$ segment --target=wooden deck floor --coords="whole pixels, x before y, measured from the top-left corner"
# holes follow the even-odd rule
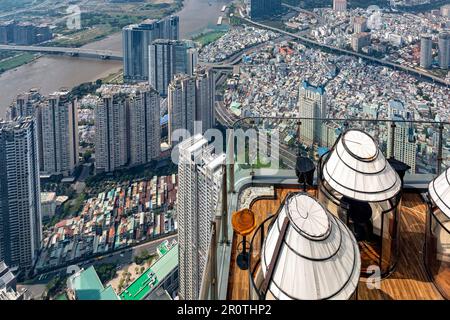
[[[423,263],[422,253],[423,249],[426,207],[418,194],[404,194],[403,199],[403,206],[400,224],[400,255],[396,269],[389,277],[381,281],[380,289],[369,289],[362,278],[358,291],[358,299],[367,300],[392,299],[396,300],[415,299],[442,299],[442,297],[427,276]],[[249,280],[248,271],[242,271],[237,267],[235,262],[237,254],[236,245],[243,240],[240,236],[234,234],[233,239],[231,262],[228,286],[228,299],[235,300],[249,300]],[[276,189],[276,195],[274,199],[263,199],[254,201],[250,208],[255,212],[258,226],[268,215],[275,214],[286,195],[299,189]],[[309,190],[310,195],[315,195],[315,190]]]

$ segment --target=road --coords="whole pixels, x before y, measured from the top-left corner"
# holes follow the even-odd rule
[[[94,258],[89,258],[76,264],[81,268],[87,268],[93,265],[97,265],[111,263],[117,264],[119,266],[132,263],[135,256],[139,255],[142,251],[147,250],[151,254],[156,254],[156,250],[159,245],[164,241],[168,240],[169,242],[179,237],[175,234],[163,238],[148,242],[121,250],[113,253],[107,254],[103,256]],[[65,266],[48,272],[38,273],[38,283],[44,281],[44,282],[50,278],[59,275],[63,276],[66,274],[67,266]]]
[[[121,61],[123,58],[121,54],[117,52],[113,52],[108,50],[96,50],[79,48],[57,47],[35,46],[9,45],[0,45],[0,50],[22,51],[33,52],[49,53],[56,54],[66,54],[72,56],[84,56],[102,59],[108,59]]]
[[[234,123],[240,118],[234,114],[227,109],[223,103],[223,101],[216,101],[215,113],[217,121],[226,127],[233,128]],[[279,148],[280,157],[284,164],[290,168],[295,168],[297,154],[295,152],[289,149],[286,145],[280,144],[280,150]],[[259,49],[263,47],[268,43],[265,42],[245,49],[244,50],[234,54],[220,63],[226,64],[237,65],[241,61],[243,54],[248,54]],[[287,35],[278,38],[274,40],[275,43],[279,43],[285,41],[293,39],[292,36]],[[221,85],[226,79],[223,75],[217,79],[216,86]]]
[[[229,112],[227,108],[224,106],[223,102],[216,102],[216,119],[223,125],[227,127],[233,128],[234,123],[239,119],[237,116]],[[279,150],[279,154],[280,158],[284,164],[291,169],[295,168],[297,155],[296,152],[290,149],[284,144],[280,143]],[[262,136],[263,141],[267,141],[265,136]]]

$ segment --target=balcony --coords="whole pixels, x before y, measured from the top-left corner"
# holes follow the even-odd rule
[[[426,206],[420,195],[411,191],[404,194],[400,226],[400,236],[399,245],[401,249],[395,270],[390,276],[382,280],[380,289],[370,289],[365,285],[366,278],[362,277],[358,289],[357,300],[372,300],[427,299],[434,300],[443,298],[428,276],[423,263],[424,259],[423,253],[426,211]],[[235,263],[237,254],[236,246],[243,239],[235,234],[233,238],[230,274],[228,281],[227,299],[235,300],[242,299],[247,301],[250,297],[250,283],[248,270],[240,270]],[[291,193],[301,191],[301,188],[288,187],[280,185],[276,187],[273,199],[265,198],[255,199],[250,209],[254,211],[258,220],[262,221],[277,211],[286,196]],[[317,189],[310,188],[307,192],[315,197]]]
[[[234,233],[230,226],[232,213],[243,208],[250,208],[255,214],[256,224],[260,227],[248,238],[254,247],[267,233],[271,224],[287,195],[303,190],[303,186],[298,183],[295,170],[296,156],[302,155],[310,158],[319,167],[344,131],[355,128],[369,133],[383,154],[396,157],[396,150],[398,139],[395,133],[397,128],[408,127],[406,132],[415,133],[416,156],[413,162],[414,168],[407,171],[402,180],[402,190],[398,216],[398,253],[395,260],[389,262],[389,267],[383,272],[379,288],[370,288],[370,277],[362,271],[355,298],[361,300],[391,299],[395,300],[410,299],[445,299],[442,288],[437,288],[433,280],[445,278],[446,267],[441,265],[431,270],[424,265],[425,230],[429,227],[427,223],[429,207],[424,195],[427,191],[429,183],[450,164],[450,123],[402,121],[349,120],[335,119],[331,120],[268,118],[249,118],[238,121],[233,130],[242,130],[255,129],[256,135],[247,140],[256,139],[254,144],[248,143],[243,148],[234,143],[235,136],[227,139],[227,153],[228,157],[226,189],[222,196],[226,205],[218,209],[214,236],[211,247],[210,258],[202,286],[201,299],[253,299],[251,287],[255,261],[251,257],[249,270],[242,270],[237,266],[236,261],[242,237]],[[307,140],[302,133],[302,126],[313,125],[318,120],[322,126],[333,120],[333,132],[329,131],[326,139],[322,136],[322,141]],[[370,265],[375,261],[382,265],[380,251],[375,247],[359,247],[369,261],[366,265]],[[307,193],[316,199],[320,197],[320,182],[321,174],[320,169],[312,185],[307,187]],[[271,158],[278,160],[278,166],[265,165],[259,155],[260,148],[276,155]],[[275,129],[281,129],[279,149],[274,151],[272,147]],[[419,142],[418,132],[427,132],[426,136],[434,138]],[[448,288],[448,279],[440,282]],[[286,139],[286,131],[292,139]]]

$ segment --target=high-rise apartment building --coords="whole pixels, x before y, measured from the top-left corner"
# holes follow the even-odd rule
[[[281,0],[250,0],[250,13],[251,19],[255,19],[268,18],[281,11]]]
[[[115,85],[103,85],[98,91],[101,96],[101,101],[95,107],[95,162],[96,170],[100,172],[110,172],[127,165],[129,156],[128,155],[128,102],[127,95],[122,92],[121,86]]]
[[[175,143],[178,139],[173,135],[175,130],[180,129],[186,129],[191,135],[195,133],[203,133],[207,130],[214,127],[215,121],[214,103],[215,99],[215,83],[213,70],[209,68],[201,67],[197,68],[193,76],[182,74],[175,75],[174,79],[170,84],[168,90],[168,97],[167,101],[168,107],[168,127],[169,143]],[[194,120],[196,123],[196,128],[194,125]]]
[[[22,117],[35,116],[36,118],[37,109],[43,97],[42,96],[37,89],[30,89],[29,91],[18,95],[15,100],[13,104],[9,107],[8,118],[9,120],[13,120],[17,117]]]
[[[12,268],[17,267],[25,272],[31,269],[41,245],[42,235],[40,195],[39,167],[36,122],[31,116],[26,118],[18,118],[14,121],[6,122],[0,122],[0,259]]]
[[[192,74],[192,64],[195,59],[192,52],[189,47],[190,42],[186,41],[169,40],[165,39],[160,39],[152,42],[149,48],[149,82],[163,97],[167,96],[167,90],[169,85],[172,80],[174,75],[179,74]]]
[[[425,68],[423,69],[428,69],[431,67],[433,58],[432,55],[432,39],[430,35],[424,35],[421,37],[420,58],[420,67]]]
[[[353,32],[356,33],[366,32],[368,29],[367,22],[367,18],[361,16],[359,17],[355,17],[353,23]]]
[[[347,0],[333,0],[333,10],[337,12],[343,12],[347,11]]]
[[[360,52],[363,47],[369,46],[371,42],[371,38],[370,33],[364,32],[360,33],[356,33],[352,35],[351,40],[351,44],[353,51],[358,52]]]
[[[442,17],[445,17],[450,18],[450,4],[445,4],[447,5],[443,5],[440,9],[440,13]]]
[[[411,167],[411,172],[415,174],[416,167],[416,163],[417,145],[413,125],[409,123],[405,122],[396,122],[396,128],[388,127],[387,157],[394,157],[396,159],[405,163]],[[391,115],[391,119],[399,121],[410,120],[412,119],[412,115],[409,112],[406,117],[399,115],[395,114]],[[393,135],[392,130],[395,130]],[[394,140],[392,144],[392,139]]]
[[[0,44],[4,44],[13,43],[14,41],[14,21],[7,21],[9,22],[4,22],[0,23]]]
[[[24,22],[8,21],[9,22],[0,23],[0,44],[6,44],[13,43],[17,45],[30,45],[47,41],[52,39],[53,37],[52,31],[48,25],[36,25],[28,22]]]
[[[169,144],[176,143],[177,137],[174,135],[176,130],[185,129],[192,135],[194,132],[194,124],[196,117],[196,81],[195,77],[184,74],[177,74],[169,85],[167,101],[168,105],[168,134]]]
[[[155,39],[171,39],[175,40],[179,39],[179,16],[172,16],[158,21],[154,20],[148,20],[138,24],[131,25],[124,27],[122,31],[123,51],[124,56],[123,60],[124,66],[124,80],[127,82],[131,82],[148,81],[149,64],[148,51],[149,46]]]
[[[158,93],[146,83],[140,83],[132,85],[103,85],[98,91],[102,98],[95,108],[96,144],[96,167],[98,171],[110,172],[128,165],[133,166],[144,164],[160,157],[160,98]]]
[[[323,86],[314,86],[303,80],[303,82],[299,92],[299,116],[302,118],[325,118],[327,114],[326,92]],[[303,144],[310,145],[316,143],[320,144],[322,141],[321,137],[322,133],[322,122],[319,120],[302,120],[302,123],[300,127],[300,140]]]
[[[48,175],[59,175],[68,176],[72,174],[79,162],[78,147],[79,149],[78,136],[78,114],[77,101],[70,98],[68,91],[61,91],[52,94],[46,98],[45,102],[41,104],[40,110],[42,137],[42,143],[40,146],[42,153],[42,173]]]
[[[193,75],[198,64],[198,50],[199,49],[192,47],[187,50],[187,74],[189,75]]]
[[[179,151],[179,165],[178,169],[179,185],[176,208],[178,225],[179,257],[179,295],[181,299],[188,300],[198,299],[201,285],[207,263],[211,234],[211,224],[220,204],[220,192],[222,185],[223,173],[222,166],[225,162],[225,154],[215,154],[212,145],[208,147],[208,141],[199,134],[185,140],[178,145]]]
[[[200,122],[202,127],[202,133],[209,129],[214,127],[215,123],[215,79],[213,69],[204,67],[198,67],[195,72],[194,75],[196,79],[196,121]]]
[[[328,148],[332,148],[335,142],[338,138],[342,132],[342,128],[341,124],[337,123],[338,122],[328,121],[330,122],[322,123],[321,134],[321,146]]]
[[[438,41],[438,45],[439,53],[438,51],[439,59],[439,65],[441,69],[448,69],[450,65],[450,33],[448,32],[443,32],[439,34]]]
[[[160,124],[160,98],[158,92],[145,83],[142,83],[135,86],[130,94],[129,101],[129,114],[130,154],[130,166],[138,165],[147,163],[160,156],[161,135]]]

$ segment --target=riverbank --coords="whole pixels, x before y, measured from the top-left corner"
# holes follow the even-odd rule
[[[4,117],[9,105],[18,94],[27,91],[31,88],[39,88],[42,94],[47,95],[63,87],[71,88],[82,83],[95,81],[118,73],[123,67],[121,61],[99,60],[61,56],[44,55],[33,62],[7,71],[0,75],[0,118]],[[230,4],[231,0],[190,0],[183,0],[183,7],[176,13],[180,18],[180,38],[187,39],[202,33],[217,30],[217,18],[224,14],[221,12],[222,6]],[[116,32],[99,41],[92,42],[82,47],[95,50],[108,50],[116,52],[122,52],[122,39],[121,32]]]
[[[18,54],[4,59],[0,61],[0,75],[5,72],[12,69],[19,67],[23,65],[34,61],[40,57],[42,55],[25,52],[26,53],[16,53]]]

